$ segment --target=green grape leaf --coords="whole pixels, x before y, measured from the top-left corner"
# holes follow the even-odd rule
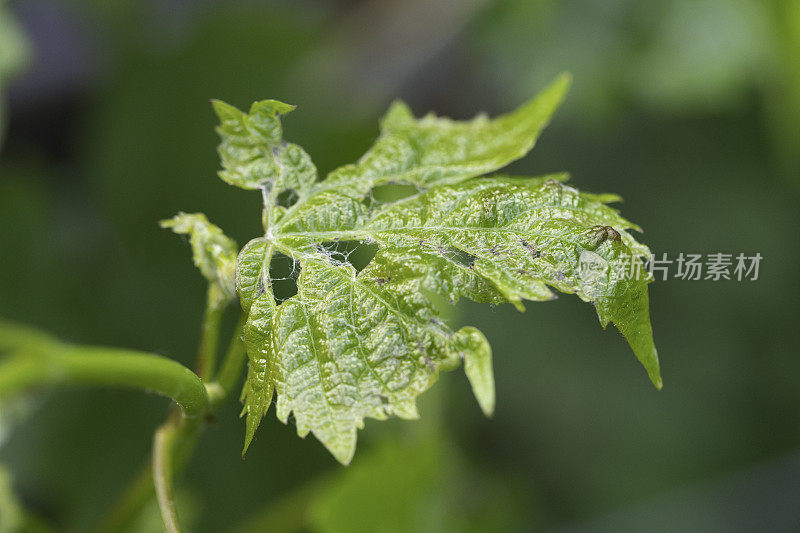
[[[534,178],[496,175],[481,178],[527,153],[562,99],[569,82],[564,75],[519,110],[492,120],[482,116],[465,123],[432,116],[415,119],[404,104],[394,104],[382,122],[380,138],[358,163],[335,170],[323,181],[312,183],[311,174],[277,162],[284,147],[278,115],[291,107],[274,101],[255,103],[249,115],[216,102],[221,121],[223,179],[245,188],[261,188],[264,199],[264,234],[244,246],[237,259],[235,286],[248,319],[243,333],[250,364],[242,397],[246,422],[245,451],[273,399],[278,418],[286,423],[292,415],[300,436],[312,433],[345,465],[354,457],[357,430],[370,418],[417,418],[416,398],[436,381],[440,372],[454,369],[462,362],[480,408],[490,416],[496,404],[490,345],[479,331],[471,326],[454,331],[439,318],[442,305],[464,298],[491,304],[510,303],[524,311],[524,302],[555,299],[555,291],[573,294],[593,305],[604,328],[611,321],[622,333],[658,388],[662,385],[649,317],[647,286],[652,277],[644,272],[642,258],[650,252],[628,232],[639,229],[608,204],[620,197],[583,193],[567,185],[564,173]],[[297,293],[281,301],[275,298],[270,268],[279,253],[295,261]],[[396,201],[378,202],[369,195],[374,187],[395,183],[412,184],[419,192]],[[361,269],[350,263],[347,249],[368,242],[376,255]],[[292,206],[279,205],[277,194],[290,188],[298,197]]]
[[[236,297],[235,283],[235,269],[238,246],[234,241],[226,236],[219,227],[209,222],[204,214],[200,213],[191,214],[180,213],[174,217],[160,222],[161,227],[171,229],[177,234],[189,234],[194,263],[209,282],[213,290],[213,305],[220,306],[224,305]]]

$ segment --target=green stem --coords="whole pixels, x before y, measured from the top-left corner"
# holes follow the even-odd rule
[[[134,521],[154,494],[155,482],[155,473],[153,467],[153,456],[133,480],[105,518],[95,529],[95,533],[117,533],[129,530]],[[163,427],[169,424],[174,424],[179,427],[175,432],[172,447],[173,455],[171,473],[173,479],[179,475],[190,459],[202,427],[202,418],[181,418],[171,414],[166,422],[157,431],[162,431]]]
[[[163,522],[168,533],[180,533],[179,522],[174,502],[173,485],[173,461],[175,453],[176,436],[180,430],[180,422],[175,422],[172,416],[168,421],[157,430],[154,435],[152,465],[154,485]]]
[[[273,219],[274,209],[277,204],[277,199],[280,189],[274,185],[267,191],[262,189],[264,205],[262,218],[264,230],[267,235],[271,235],[273,224]]]
[[[154,436],[152,467],[152,477],[162,518],[169,533],[179,533],[180,527],[174,502],[173,487],[173,479],[182,468],[189,458],[201,425],[197,419],[189,419],[174,413],[156,432]],[[241,313],[216,380],[205,385],[213,408],[229,397],[240,376],[245,359],[245,351],[242,334],[247,314]],[[216,350],[218,332],[214,337]],[[219,325],[218,319],[216,325],[217,329]]]
[[[0,399],[40,385],[91,385],[129,387],[150,390],[171,398],[181,407],[182,413],[174,412],[154,434],[152,464],[136,478],[101,527],[101,531],[122,530],[139,511],[155,489],[164,522],[169,532],[179,532],[179,525],[173,499],[173,478],[189,459],[202,423],[202,417],[212,408],[211,397],[215,406],[228,398],[240,377],[246,357],[242,334],[247,315],[242,312],[215,382],[204,384],[202,379],[177,362],[157,355],[129,350],[64,344],[35,330],[0,321],[0,351],[10,351],[11,355],[0,362]],[[200,374],[208,379],[213,375],[217,360],[219,330],[223,309],[212,284],[208,293],[199,351],[198,366]]]
[[[126,387],[150,390],[171,398],[181,407],[187,416],[197,416],[205,414],[209,408],[209,402],[205,387],[199,377],[179,363],[164,357],[148,353],[114,348],[68,345],[54,342],[36,346],[18,353],[0,363],[0,398],[40,385],[86,385]]]
[[[107,517],[96,531],[101,532],[116,532],[125,530],[152,496],[154,489],[154,473],[152,460],[131,483]],[[228,349],[223,359],[215,381],[205,384],[213,409],[229,397],[240,380],[246,357],[242,334],[247,314],[241,313]],[[177,477],[189,458],[200,429],[199,423],[188,424],[193,421],[184,420],[175,438],[173,449],[174,458],[172,468],[172,477]]]
[[[215,371],[218,351],[220,323],[224,312],[224,305],[219,304],[221,300],[220,287],[215,283],[210,283],[207,290],[206,307],[203,319],[198,359],[198,375],[205,379],[209,379]]]
[[[0,399],[40,385],[91,385],[139,388],[156,392],[173,399],[183,410],[175,413],[155,432],[151,465],[138,476],[101,526],[100,531],[122,530],[139,511],[155,489],[162,517],[169,533],[180,531],[173,498],[173,478],[189,459],[205,414],[211,410],[211,395],[216,406],[230,395],[240,376],[246,358],[242,333],[247,316],[242,312],[216,380],[207,384],[198,376],[177,362],[157,355],[122,349],[71,345],[60,342],[36,330],[0,321],[0,352],[8,350],[11,354],[0,362]],[[207,295],[207,306],[203,323],[198,360],[199,373],[208,380],[214,373],[217,359],[220,324],[224,309],[219,303],[218,287],[211,285]]]
[[[71,345],[60,342],[31,328],[22,327],[0,320],[0,352],[9,352],[0,362],[0,400],[35,386],[82,385],[116,386],[150,390],[171,398],[181,407],[181,412],[174,411],[164,425],[156,431],[151,475],[150,468],[138,477],[103,526],[107,530],[119,530],[128,523],[150,496],[155,481],[161,509],[170,531],[177,531],[177,520],[171,498],[171,483],[174,470],[181,467],[189,457],[203,420],[203,416],[210,411],[210,403],[206,386],[198,376],[177,362],[154,354],[122,349]],[[208,315],[203,334],[201,354],[216,351],[219,320],[216,311]],[[214,352],[206,358],[213,365],[217,357]]]

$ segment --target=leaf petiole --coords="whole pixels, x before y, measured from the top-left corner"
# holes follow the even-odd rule
[[[221,289],[217,283],[211,282],[208,286],[206,302],[206,307],[203,318],[200,343],[199,348],[197,372],[200,377],[204,379],[209,379],[214,373],[216,369],[217,357],[219,349],[219,333],[221,320],[224,313],[225,305],[221,303]]]

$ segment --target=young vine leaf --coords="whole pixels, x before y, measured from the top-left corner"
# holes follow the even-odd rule
[[[283,141],[280,117],[295,108],[272,100],[255,103],[247,114],[219,101],[213,103],[220,120],[222,179],[241,188],[262,190],[264,235],[249,242],[239,253],[236,264],[235,287],[248,320],[243,333],[250,363],[242,397],[246,422],[245,451],[274,396],[278,418],[285,423],[292,414],[300,437],[312,432],[341,463],[349,463],[355,451],[357,431],[367,418],[417,418],[416,398],[436,381],[439,372],[455,369],[462,361],[478,403],[486,415],[493,414],[495,398],[490,346],[481,332],[470,326],[454,331],[439,318],[438,304],[463,298],[494,304],[509,302],[524,311],[523,300],[541,301],[555,299],[554,290],[575,294],[594,305],[603,326],[611,322],[621,331],[657,387],[662,386],[649,318],[647,276],[626,276],[628,270],[639,268],[648,250],[626,231],[637,228],[607,204],[618,196],[587,194],[565,185],[565,174],[538,177],[484,176],[527,154],[565,95],[570,79],[562,75],[535,98],[515,111],[492,120],[482,115],[470,121],[455,121],[430,115],[416,120],[404,104],[394,103],[381,123],[381,136],[356,164],[341,167],[319,182],[311,159],[300,147]],[[272,260],[282,255],[291,258],[299,269],[296,294],[279,303],[274,296],[270,271]],[[378,249],[373,259],[360,271],[342,254],[331,253],[331,245],[370,243]],[[383,184],[413,185],[419,192],[401,200],[381,203],[372,199],[371,190]],[[290,192],[296,201],[288,207],[281,199]]]
[[[220,307],[235,299],[235,268],[238,246],[233,240],[224,235],[221,229],[208,221],[205,215],[201,213],[192,214],[180,213],[174,217],[160,222],[161,227],[172,229],[175,233],[189,235],[193,256],[194,263],[210,284],[212,299],[211,306]]]

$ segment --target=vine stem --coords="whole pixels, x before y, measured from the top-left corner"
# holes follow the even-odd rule
[[[181,413],[173,412],[167,420],[154,434],[152,460],[152,479],[162,519],[168,533],[181,533],[180,525],[174,500],[173,481],[176,474],[191,453],[193,443],[199,433],[200,426],[198,422],[186,417]],[[205,385],[210,404],[215,406],[228,397],[241,372],[245,357],[245,352],[241,334],[246,318],[242,312],[237,325],[231,342],[216,380]],[[219,300],[214,292],[215,285],[211,284],[209,290],[200,346],[199,361],[201,376],[210,378],[216,364],[220,321],[223,309],[218,306]]]
[[[138,514],[153,494],[159,483],[163,485],[161,491],[165,495],[171,494],[171,488],[166,493],[164,483],[178,476],[190,457],[195,443],[200,433],[202,417],[188,419],[173,412],[154,435],[153,455],[148,463],[133,480],[96,530],[98,532],[114,532],[123,531]],[[247,315],[241,313],[229,346],[222,361],[215,380],[205,384],[212,410],[230,396],[239,381],[246,358],[244,344],[241,337]],[[160,497],[156,490],[162,515],[166,511],[169,517],[177,516],[171,496]],[[167,444],[171,451],[172,457],[168,462],[164,460]],[[163,468],[168,466],[170,473],[168,478]],[[155,458],[159,453],[163,457],[156,463]]]
[[[180,426],[183,421],[182,416],[176,423],[174,415],[154,433],[153,446],[152,465],[154,485],[159,507],[163,522],[168,533],[180,533],[180,527],[176,508],[174,503],[173,484],[174,469],[173,464],[175,449],[176,439],[180,431]]]
[[[220,322],[224,311],[210,289],[207,301],[208,307],[205,313],[197,365],[205,375],[203,379],[176,361],[154,354],[132,350],[67,344],[37,330],[0,320],[0,352],[9,352],[0,361],[0,400],[38,386],[86,385],[135,388],[156,392],[172,399],[181,409],[173,411],[154,436],[152,461],[134,480],[99,527],[99,531],[120,531],[129,525],[152,495],[155,487],[162,516],[170,532],[179,530],[173,499],[172,481],[189,459],[203,423],[210,411],[230,396],[240,378],[246,357],[242,334],[246,317],[242,312],[215,381],[212,374],[216,365]]]
[[[153,453],[146,465],[128,485],[101,523],[93,530],[97,533],[116,533],[129,530],[131,524],[154,495],[157,478],[171,483],[181,472],[191,457],[195,445],[199,437],[203,418],[186,418],[176,411],[171,414],[153,436]],[[156,437],[159,433],[162,438],[167,437],[171,439],[170,447],[171,458],[166,461],[162,459],[156,464],[154,459],[158,449],[165,451],[163,439],[156,443]],[[172,497],[159,501],[159,511],[163,513],[167,502],[173,502]],[[171,516],[178,516],[173,507],[169,512]],[[164,467],[169,467],[169,478],[165,473]]]
[[[180,533],[180,524],[173,491],[176,463],[182,463],[176,456],[183,450],[185,456],[190,454],[186,446],[181,446],[181,440],[192,442],[198,434],[200,426],[179,413],[172,413],[164,424],[158,428],[153,436],[153,453],[152,460],[153,480],[161,516],[168,533]],[[219,341],[219,329],[224,309],[220,304],[219,287],[213,283],[208,288],[198,359],[198,370],[202,378],[210,379],[215,371]],[[241,371],[244,360],[244,347],[240,337],[245,320],[244,313],[239,319],[217,380],[204,385],[211,402],[216,405],[227,397]]]
[[[236,325],[229,345],[214,381],[210,383],[206,386],[211,403],[213,408],[221,401],[230,397],[239,382],[246,359],[246,351],[242,336],[247,319],[247,315],[243,311],[240,315]]]
[[[206,308],[204,314],[199,348],[197,372],[200,377],[204,379],[209,379],[215,371],[218,350],[220,325],[224,310],[224,305],[221,304],[221,289],[217,283],[210,283],[207,290],[206,301]]]
[[[123,349],[87,346],[76,346],[54,342],[50,342],[22,349],[16,354],[0,363],[0,398],[21,392],[34,386],[81,385],[95,385],[144,389],[156,392],[172,399],[180,406],[187,417],[201,416],[207,412],[210,405],[205,386],[198,376],[176,361],[154,354]]]

